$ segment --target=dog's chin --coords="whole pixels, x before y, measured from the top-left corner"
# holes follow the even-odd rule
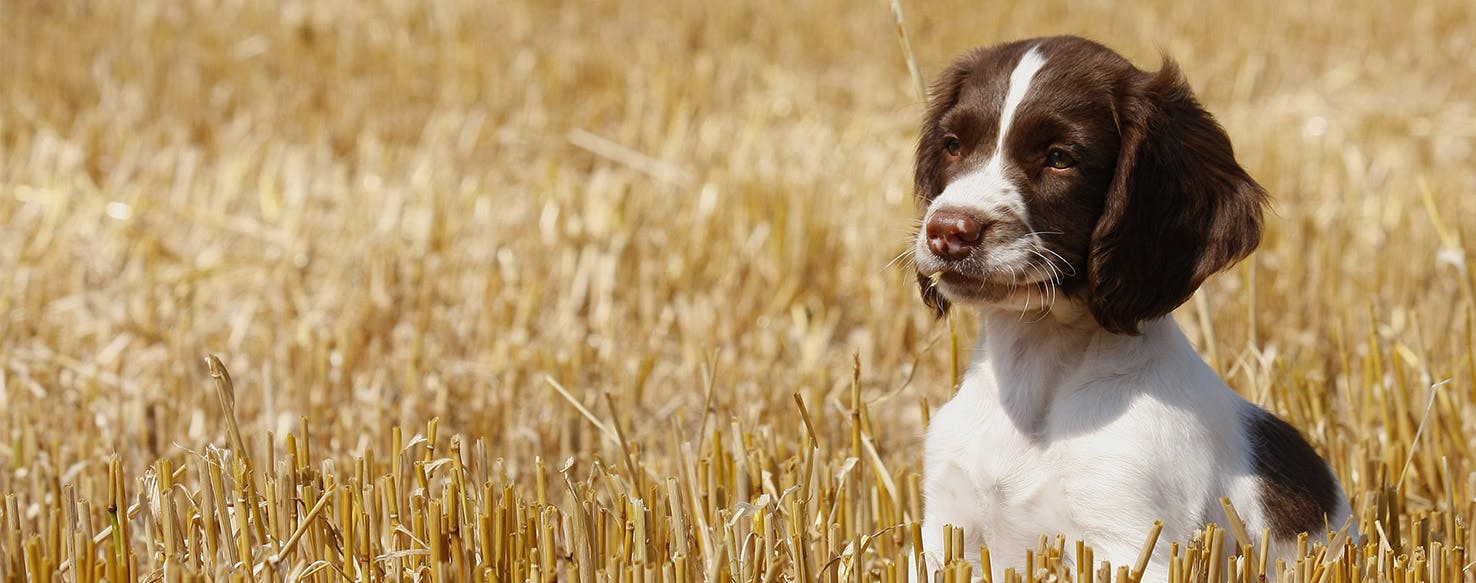
[[[952,304],[977,308],[1016,310],[1047,310],[1054,298],[1043,282],[1002,280],[989,278],[983,278],[946,270],[932,277],[936,291]]]
[[[960,304],[987,304],[1005,299],[1017,292],[1019,287],[1009,282],[1000,282],[968,275],[952,271],[943,271],[934,276],[938,290],[950,301]]]

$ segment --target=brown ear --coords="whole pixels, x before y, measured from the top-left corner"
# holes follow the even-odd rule
[[[1101,217],[1093,233],[1089,261],[1090,309],[1099,323],[1111,332],[1137,334],[1140,322],[1166,315],[1187,300],[1206,278],[1247,256],[1259,244],[1265,192],[1237,163],[1227,134],[1196,100],[1175,63],[1166,58],[1158,73],[1143,73],[1125,86],[1117,109],[1122,139],[1116,172],[1108,192]]]

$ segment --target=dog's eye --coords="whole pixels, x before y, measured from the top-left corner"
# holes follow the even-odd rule
[[[1045,161],[1045,165],[1051,168],[1058,169],[1066,169],[1075,165],[1077,161],[1071,154],[1063,150],[1057,149],[1053,149],[1048,152]]]
[[[961,143],[958,137],[953,134],[949,134],[944,137],[944,147],[949,156],[958,156],[961,152]]]

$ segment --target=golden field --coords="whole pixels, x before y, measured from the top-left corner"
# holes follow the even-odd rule
[[[466,0],[433,2],[0,0],[0,536],[0,580],[747,580],[899,580],[917,530],[921,432],[968,356],[976,320],[934,321],[920,303],[903,252],[918,212],[911,198],[911,151],[923,105],[888,1],[725,2]],[[1476,206],[1476,3],[1351,1],[902,3],[914,59],[925,77],[971,46],[1042,34],[1090,35],[1152,69],[1161,50],[1175,57],[1234,139],[1241,162],[1276,198],[1261,251],[1208,285],[1177,314],[1202,352],[1242,394],[1291,420],[1333,464],[1353,497],[1364,541],[1333,561],[1311,540],[1307,559],[1260,566],[1255,552],[1211,562],[1209,546],[1237,544],[1228,524],[1179,545],[1181,580],[1473,580],[1476,506],[1476,281],[1468,265]],[[1045,533],[1040,553],[991,559],[1024,580],[1132,579],[1122,565],[1064,568],[1077,545]]]

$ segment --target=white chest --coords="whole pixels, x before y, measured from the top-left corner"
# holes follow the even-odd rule
[[[1067,492],[1069,475],[1064,471],[1076,462],[1068,451],[1020,431],[1003,411],[981,409],[975,401],[966,397],[952,400],[934,414],[927,436],[925,491],[929,515],[943,516],[957,527],[964,527],[970,548],[987,543],[992,549],[1023,557],[1024,549],[1033,547],[1042,532],[1077,532],[1068,503],[1072,498]]]
[[[1166,318],[1147,326],[1142,337],[1106,337],[1073,344],[1057,342],[1064,334],[1035,335],[1010,321],[993,322],[981,343],[980,358],[968,372],[957,395],[933,415],[926,439],[924,545],[932,554],[941,549],[942,524],[964,528],[966,550],[987,545],[997,565],[1023,565],[1026,551],[1036,547],[1042,535],[1060,535],[1092,545],[1096,557],[1121,565],[1136,561],[1144,535],[1161,519],[1164,540],[1189,540],[1194,530],[1221,513],[1219,498],[1229,495],[1246,520],[1256,525],[1259,514],[1238,418],[1244,403],[1199,359],[1172,321]],[[1166,557],[1167,546],[1155,550]]]

